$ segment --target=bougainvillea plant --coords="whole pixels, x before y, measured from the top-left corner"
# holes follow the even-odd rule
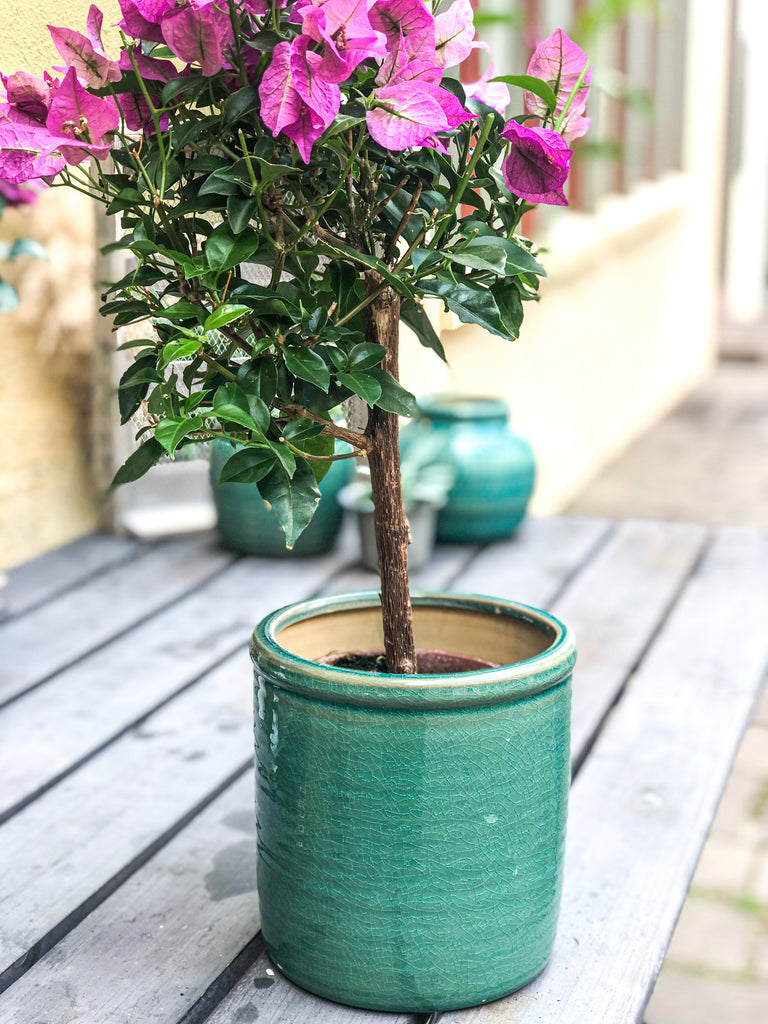
[[[525,76],[498,78],[491,72],[465,89],[455,71],[476,46],[471,0],[456,0],[449,6],[415,0],[121,0],[120,54],[110,57],[101,42],[102,13],[92,5],[84,31],[50,28],[63,64],[41,79],[22,71],[4,77],[5,101],[0,108],[0,177],[15,183],[38,177],[79,190],[105,203],[108,214],[119,216],[123,235],[112,247],[132,253],[136,266],[111,286],[103,310],[118,326],[146,321],[148,330],[119,386],[119,406],[124,423],[143,405],[151,421],[115,481],[135,480],[164,454],[212,438],[227,438],[234,446],[221,480],[255,482],[281,522],[290,546],[311,519],[319,496],[317,482],[333,458],[337,438],[368,459],[376,511],[386,655],[389,672],[415,671],[407,570],[408,526],[399,492],[398,417],[415,413],[414,398],[398,383],[398,328],[401,320],[442,357],[442,349],[421,302],[439,297],[459,318],[510,340],[518,336],[525,302],[536,298],[542,267],[515,230],[532,203],[564,204],[571,140],[586,131],[585,107],[591,75],[586,55],[559,30],[537,48]],[[354,394],[370,406],[366,430],[350,430],[333,423],[328,411]],[[523,89],[523,110],[508,121],[509,83]],[[261,266],[266,284],[251,283],[242,272],[246,264]]]

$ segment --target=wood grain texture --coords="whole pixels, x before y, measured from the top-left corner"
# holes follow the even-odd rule
[[[38,557],[9,571],[7,585],[0,595],[0,620],[25,612],[95,575],[136,555],[146,546],[127,538],[98,533],[89,535]]]
[[[471,593],[499,597],[519,601],[538,607],[547,607],[570,578],[610,534],[612,527],[607,520],[580,517],[543,517],[528,519],[511,539],[484,547],[450,587],[455,593]]]
[[[419,570],[411,575],[411,589],[413,593],[441,592],[450,589],[455,579],[468,567],[478,550],[476,545],[441,545],[436,547],[429,562]],[[379,589],[379,575],[356,564],[335,576],[323,592],[329,595]]]
[[[250,772],[234,784],[0,997],[2,1024],[101,1024],[134,1021],[141,1024],[176,1024],[256,934],[259,926],[253,805],[254,783]]]
[[[723,529],[692,578],[592,750],[573,787],[567,845],[563,910],[551,963],[538,980],[514,996],[483,1008],[444,1015],[443,1024],[488,1024],[507,1020],[529,1024],[578,1024],[639,1021],[650,994],[768,659],[768,538],[748,529]]]
[[[573,761],[577,767],[599,727],[665,616],[702,551],[708,534],[706,528],[700,525],[630,521],[619,525],[614,535],[570,584],[551,611],[568,625],[576,636],[578,659],[574,674],[571,737]]]
[[[0,670],[0,703],[10,700],[59,671],[195,588],[231,563],[234,556],[216,546],[210,534],[197,538],[172,540],[67,592],[24,616],[0,625],[0,646],[4,655]]]
[[[114,888],[170,832],[249,761],[252,755],[253,709],[250,659],[243,649],[163,708],[148,718],[0,828],[0,863],[6,866],[0,876],[0,992],[105,896],[104,888]]]
[[[113,738],[250,639],[253,628],[264,615],[282,605],[306,597],[320,589],[340,564],[340,555],[322,558],[280,561],[277,573],[274,560],[245,558],[196,588],[194,592],[74,665],[4,709],[0,715],[0,820]]]

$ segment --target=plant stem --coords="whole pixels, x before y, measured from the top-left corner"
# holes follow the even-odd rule
[[[408,583],[408,548],[410,533],[402,497],[397,415],[374,406],[370,412],[366,435],[369,442],[368,459],[370,471],[379,566],[384,642],[388,673],[409,675],[416,671],[416,663],[411,604]],[[381,364],[384,369],[398,380],[399,318],[400,297],[387,285],[382,291],[381,279],[374,272],[366,274],[366,284],[370,294],[375,296],[369,304],[366,316],[366,336],[368,341],[387,347],[387,355]]]

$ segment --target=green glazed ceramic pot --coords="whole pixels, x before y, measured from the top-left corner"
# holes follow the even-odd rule
[[[232,453],[232,447],[227,441],[216,439],[211,444],[210,479],[217,516],[217,527],[223,544],[228,548],[243,554],[271,557],[311,556],[325,553],[331,549],[340,530],[343,513],[336,500],[337,494],[350,480],[354,470],[352,458],[335,461],[319,485],[321,498],[314,516],[291,550],[285,547],[285,534],[259,492],[257,484],[218,482],[222,467]],[[352,450],[347,446],[340,446],[339,450]]]
[[[447,501],[438,516],[438,542],[481,543],[508,536],[519,526],[525,515],[535,482],[535,460],[531,447],[525,439],[515,433],[508,421],[509,407],[502,399],[447,394],[419,397],[420,419],[403,430],[401,445],[404,452],[412,441],[427,431],[441,440],[440,455],[454,469],[455,479]]]
[[[417,646],[471,654],[502,666],[461,674],[402,676],[353,671],[314,662],[331,651],[377,648],[382,644],[378,594],[367,593],[314,600],[289,607],[268,616],[253,633],[257,719],[259,893],[264,939],[275,964],[295,983],[319,995],[356,1006],[400,1012],[452,1009],[492,1001],[521,987],[542,971],[553,945],[560,898],[569,775],[570,682],[576,651],[569,630],[551,615],[522,605],[483,597],[432,596],[415,598],[414,619]]]

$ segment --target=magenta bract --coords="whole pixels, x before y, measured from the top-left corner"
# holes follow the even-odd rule
[[[502,171],[507,187],[517,196],[530,202],[552,205],[568,205],[563,189],[570,170],[571,152],[561,135],[553,130],[526,126],[511,119],[504,128],[502,136],[511,142],[510,152],[503,162]]]
[[[222,69],[225,59],[225,49],[232,37],[232,28],[228,13],[212,0],[205,2],[194,0],[193,4],[180,7],[172,6],[162,14],[161,29],[164,41],[179,58],[189,63],[200,64],[203,76],[212,76]]]
[[[472,50],[475,31],[473,21],[473,11],[470,0],[456,0],[450,8],[435,19],[435,64],[442,68],[456,66],[468,57]]]
[[[504,114],[511,99],[508,87],[505,83],[491,81],[498,74],[492,62],[482,77],[473,83],[468,83],[464,86],[467,97],[475,99],[491,107]]]
[[[120,125],[120,115],[116,102],[111,96],[102,98],[93,95],[79,83],[74,68],[70,68],[54,94],[46,120],[45,128],[56,140],[56,147],[68,164],[78,164],[92,155],[99,159],[105,159],[109,154],[113,134]]]
[[[95,88],[102,88],[110,82],[120,81],[121,73],[116,63],[108,58],[103,52],[98,52],[89,38],[79,32],[67,28],[48,26],[53,43],[67,66],[75,69],[80,79],[86,84]]]
[[[584,69],[589,63],[587,54],[560,29],[558,29],[536,47],[528,64],[527,73],[548,83],[557,96],[556,115],[562,113],[569,96],[575,87]],[[569,112],[584,114],[593,72],[590,67],[586,73],[584,82],[569,108]],[[524,96],[525,110],[529,113],[543,118],[547,112],[546,103],[533,93],[525,91]]]

